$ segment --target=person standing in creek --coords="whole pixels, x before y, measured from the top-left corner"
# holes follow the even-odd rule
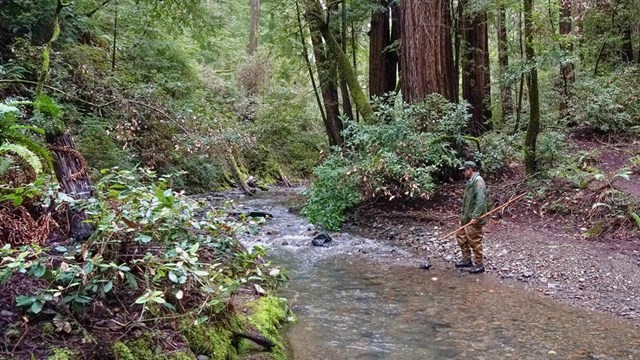
[[[461,225],[469,224],[455,233],[456,237],[462,253],[462,259],[454,264],[456,268],[471,268],[468,272],[475,274],[484,272],[482,243],[483,231],[483,226],[487,221],[482,217],[487,211],[487,188],[485,182],[478,172],[476,164],[471,161],[466,161],[460,169],[464,174],[467,183],[465,188],[462,207]],[[474,257],[474,263],[471,258],[472,250]]]

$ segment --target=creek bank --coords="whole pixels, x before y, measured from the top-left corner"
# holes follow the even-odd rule
[[[540,211],[541,204],[531,200],[525,200],[508,209],[499,217],[492,218],[485,227],[484,254],[487,273],[481,276],[495,277],[504,282],[517,282],[532,290],[578,307],[609,313],[632,321],[640,328],[640,260],[640,235],[636,234],[622,239],[614,237],[597,240],[590,240],[584,236],[585,230],[579,222],[567,217],[544,214]],[[403,204],[397,203],[362,207],[353,214],[344,229],[377,239],[389,241],[406,249],[428,261],[434,269],[444,268],[456,271],[453,263],[460,258],[459,248],[454,238],[438,241],[439,237],[457,227],[462,185],[458,184],[443,188],[431,201]]]
[[[65,342],[61,340],[59,347],[52,347],[49,353],[32,353],[25,358],[56,360],[112,359],[121,360],[247,360],[252,359],[275,360],[283,360],[287,358],[279,328],[287,319],[289,310],[286,301],[273,295],[259,296],[247,289],[235,296],[230,310],[207,321],[198,321],[198,316],[187,314],[171,322],[137,324],[125,332],[104,331],[100,334],[94,334],[97,343],[93,349],[80,348],[73,334],[69,334]],[[54,334],[53,324],[45,321],[37,328],[48,334],[47,328],[51,327],[50,336]],[[0,360],[21,359],[14,354],[7,356],[0,354]],[[33,332],[32,336],[38,337],[47,335]]]

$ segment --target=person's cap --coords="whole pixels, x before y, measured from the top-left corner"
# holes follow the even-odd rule
[[[459,170],[463,170],[469,168],[476,170],[477,168],[477,166],[475,162],[471,161],[465,161],[462,167],[459,168]]]

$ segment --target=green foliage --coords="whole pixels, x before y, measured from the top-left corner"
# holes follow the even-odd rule
[[[558,163],[566,159],[567,153],[565,147],[566,141],[566,137],[563,133],[555,131],[544,131],[539,135],[537,143],[537,156],[538,170],[543,171],[554,169],[558,164]]]
[[[573,100],[570,111],[573,120],[600,132],[607,133],[628,134],[629,130],[640,125],[640,79],[640,68],[636,66],[625,66],[607,76],[596,78],[585,76],[575,84],[576,95]]]
[[[481,144],[480,150],[474,148],[474,156],[483,173],[491,174],[495,174],[507,168],[510,162],[517,159],[518,151],[521,147],[522,142],[519,136],[495,132],[490,132],[483,135],[480,140]]]
[[[224,309],[232,294],[243,284],[251,283],[275,286],[284,278],[277,269],[270,270],[258,260],[265,250],[243,249],[232,236],[235,232],[249,225],[230,223],[220,211],[203,211],[202,205],[180,193],[176,193],[168,187],[169,177],[156,178],[151,170],[105,171],[104,177],[95,185],[97,197],[89,199],[82,206],[97,230],[85,243],[57,247],[53,249],[42,249],[34,246],[17,249],[5,246],[1,252],[0,281],[6,281],[16,272],[48,280],[49,286],[34,294],[23,294],[17,297],[17,305],[32,314],[39,314],[46,306],[56,309],[69,308],[78,313],[85,313],[96,299],[113,296],[131,298],[132,310],[157,311],[158,306],[170,311],[196,309],[200,312],[217,312]],[[182,302],[189,298],[189,305]]]
[[[10,153],[14,154],[18,156],[28,164],[35,171],[36,175],[42,172],[42,164],[40,160],[37,155],[26,147],[21,145],[15,144],[4,144],[0,146],[0,155],[6,153]],[[1,171],[0,175],[2,175]]]
[[[301,213],[308,218],[313,223],[330,230],[338,229],[344,221],[346,211],[358,204],[362,199],[358,190],[358,178],[350,171],[352,167],[350,162],[346,158],[335,155],[331,155],[329,159],[314,169],[314,180],[307,194],[307,201]]]
[[[31,167],[36,174],[38,174],[43,171],[43,162],[51,168],[51,158],[48,150],[39,143],[37,136],[43,134],[43,130],[37,127],[20,123],[19,120],[23,115],[20,109],[10,102],[8,103],[0,103],[0,159],[4,159],[4,166],[0,166],[0,170],[5,169],[0,172],[0,176],[7,170],[13,161],[10,158],[2,157],[3,154],[10,154],[15,156],[25,164]],[[37,100],[36,105],[42,102]]]
[[[640,229],[640,215],[637,213],[632,211],[630,214],[630,215],[635,222],[638,228]]]
[[[361,201],[379,198],[385,198],[391,200],[395,198],[428,197],[436,186],[436,175],[460,164],[459,156],[452,144],[462,144],[464,140],[461,130],[468,121],[468,116],[465,105],[449,103],[439,95],[431,95],[423,103],[416,105],[399,104],[396,109],[384,104],[378,104],[376,116],[388,122],[375,124],[351,123],[344,133],[346,141],[342,149],[336,149],[325,162],[314,170],[314,181],[309,193],[309,200],[302,212],[314,222],[330,229],[338,228],[344,220],[344,212]]]
[[[110,126],[104,119],[98,118],[86,117],[82,124],[80,125],[78,133],[75,138],[77,148],[83,155],[87,161],[93,168],[102,169],[117,167],[124,168],[132,168],[132,154],[122,147],[108,132]]]
[[[40,176],[34,181],[30,183],[17,185],[4,184],[0,185],[0,203],[7,201],[11,202],[15,206],[19,206],[25,203],[34,206],[47,207],[51,206],[52,202],[56,202],[62,205],[74,202],[68,195],[60,192],[58,184],[49,177]]]

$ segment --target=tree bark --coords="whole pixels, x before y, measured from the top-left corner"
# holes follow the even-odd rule
[[[253,55],[256,53],[258,46],[258,42],[260,10],[261,3],[260,0],[250,0],[250,19],[249,36],[249,40],[247,48],[247,52],[249,55]]]
[[[525,170],[528,175],[532,175],[537,171],[536,150],[536,144],[540,126],[540,113],[539,94],[537,70],[534,64],[529,72],[527,78],[530,108],[529,121],[525,141]],[[533,35],[534,31],[533,14],[533,0],[524,0],[524,24],[526,61],[530,66],[535,60],[535,51],[533,45]]]
[[[373,119],[373,110],[359,83],[357,76],[348,56],[344,52],[336,39],[324,17],[324,11],[318,0],[306,0],[307,10],[307,17],[311,27],[318,28],[325,41],[328,50],[336,60],[338,67],[340,78],[345,80],[355,105],[365,122],[371,122]]]
[[[386,0],[381,0],[380,5],[383,8],[374,10],[372,14],[370,27],[369,38],[370,47],[369,56],[369,93],[370,97],[381,97],[385,94],[393,91],[396,85],[397,61],[397,52],[388,48],[395,40],[393,35],[397,35],[397,31],[392,35],[393,29],[398,26],[390,23],[391,14],[393,13],[393,6],[388,5]]]
[[[88,176],[88,167],[84,158],[76,149],[72,136],[67,132],[56,134],[46,134],[47,142],[52,153],[54,170],[62,191],[69,195],[76,200],[87,199],[91,196],[93,185]],[[71,208],[68,212],[70,229],[70,236],[77,240],[81,241],[86,239],[92,234],[94,229],[91,225],[84,222],[88,217],[84,211]]]
[[[343,141],[340,133],[343,129],[340,117],[339,103],[337,87],[337,78],[335,65],[328,60],[325,54],[325,49],[319,29],[312,22],[309,25],[315,60],[326,116],[324,124],[329,140],[330,146],[334,146],[341,145]]]
[[[453,50],[451,44],[449,0],[407,0],[402,3],[401,38],[401,54],[402,88],[403,96],[406,102],[413,103],[421,101],[428,95],[434,93],[440,94],[451,101],[456,101],[453,59]]]
[[[569,61],[563,61],[560,70],[561,85],[559,109],[561,118],[566,117],[568,105],[571,97],[571,87],[575,80],[574,69],[574,64]],[[560,0],[561,7],[560,12],[559,32],[561,37],[561,49],[565,55],[569,55],[573,50],[573,46],[568,37],[572,30],[572,17],[571,0]]]
[[[298,1],[296,0],[295,4],[296,6],[296,10],[298,26],[302,48],[302,55],[306,63],[315,98],[320,112],[323,123],[327,124],[327,120],[323,105],[315,79],[312,66],[309,57],[309,53],[307,47],[307,42],[304,30],[302,23],[301,14]]]
[[[475,13],[471,13],[469,9],[463,9],[462,30],[463,39],[462,54],[462,93],[463,99],[467,100],[471,106],[471,118],[467,128],[468,132],[473,135],[477,136],[487,131],[490,127],[488,121],[491,117],[489,56],[488,41],[487,14],[483,11]],[[462,4],[466,7],[467,2],[463,0]]]
[[[502,117],[503,121],[513,114],[512,86],[512,82],[506,80],[506,75],[509,66],[508,55],[508,45],[506,23],[506,9],[501,5],[498,10],[496,25],[497,29],[498,60],[500,75],[500,82],[499,80],[500,87],[501,101]]]
[[[351,102],[349,95],[348,87],[345,79],[340,78],[340,84],[342,100],[342,105],[343,117],[350,119],[354,119],[353,114]],[[347,55],[347,28],[346,7],[344,1],[341,6],[341,47],[343,52]]]

